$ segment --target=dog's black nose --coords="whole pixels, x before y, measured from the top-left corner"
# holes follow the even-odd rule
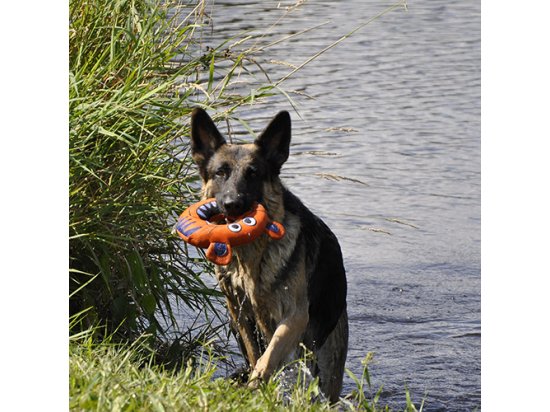
[[[247,211],[244,208],[245,204],[243,196],[235,195],[226,195],[223,199],[222,197],[221,205],[224,210],[226,216],[232,217],[236,217],[241,215]]]

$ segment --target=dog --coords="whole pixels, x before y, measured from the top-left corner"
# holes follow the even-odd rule
[[[266,209],[270,218],[283,224],[286,234],[281,240],[272,240],[265,234],[255,241],[235,248],[232,261],[226,266],[216,266],[215,271],[220,288],[226,298],[231,327],[248,364],[248,384],[253,387],[266,380],[277,370],[300,353],[300,344],[313,353],[312,374],[319,378],[319,386],[324,395],[333,402],[337,401],[341,391],[348,344],[348,324],[346,304],[347,285],[341,250],[337,238],[323,221],[313,213],[283,185],[280,179],[281,168],[289,156],[291,133],[291,118],[287,111],[279,112],[254,142],[247,144],[228,144],[204,109],[195,108],[191,116],[191,153],[202,180],[202,198],[215,197],[219,208],[226,217],[235,218],[247,212],[255,202],[261,203]]]

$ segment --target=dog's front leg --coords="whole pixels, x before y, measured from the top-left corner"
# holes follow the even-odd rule
[[[239,337],[242,353],[248,362],[251,370],[259,359],[261,350],[255,337],[253,325],[254,320],[252,319],[253,310],[250,304],[247,300],[242,292],[235,289],[231,283],[230,278],[224,270],[217,268],[216,271],[220,287],[226,298],[227,308],[231,319],[232,327]]]
[[[296,312],[279,323],[267,348],[258,360],[250,377],[250,386],[254,387],[258,385],[259,380],[267,380],[271,375],[297,346],[305,331],[308,323],[309,318],[307,308]]]
[[[239,312],[236,300],[227,298],[229,313],[233,321],[233,325],[238,333],[244,349],[243,354],[251,367],[258,362],[260,355],[260,349],[257,342],[254,337],[254,331],[250,319],[246,318],[243,318]]]

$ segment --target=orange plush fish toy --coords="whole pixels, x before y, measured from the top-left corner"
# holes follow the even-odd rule
[[[232,246],[237,246],[253,242],[264,233],[276,240],[281,239],[285,233],[284,227],[278,222],[270,220],[264,207],[259,203],[254,203],[250,211],[231,222],[220,224],[214,223],[226,218],[220,211],[215,198],[210,198],[193,204],[180,215],[175,228],[178,235],[189,244],[202,248],[207,248],[206,256],[209,260],[218,265],[227,265],[232,259]]]

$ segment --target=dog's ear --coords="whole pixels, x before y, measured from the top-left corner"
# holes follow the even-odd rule
[[[255,141],[255,145],[259,147],[262,154],[269,163],[274,174],[278,175],[283,164],[289,158],[289,148],[291,137],[291,121],[289,113],[286,111],[280,111],[273,119],[262,133]]]
[[[211,157],[222,145],[227,143],[216,127],[209,115],[202,108],[195,108],[191,115],[191,150],[193,159],[199,168],[200,175],[205,181],[207,177],[206,168],[208,161]]]

